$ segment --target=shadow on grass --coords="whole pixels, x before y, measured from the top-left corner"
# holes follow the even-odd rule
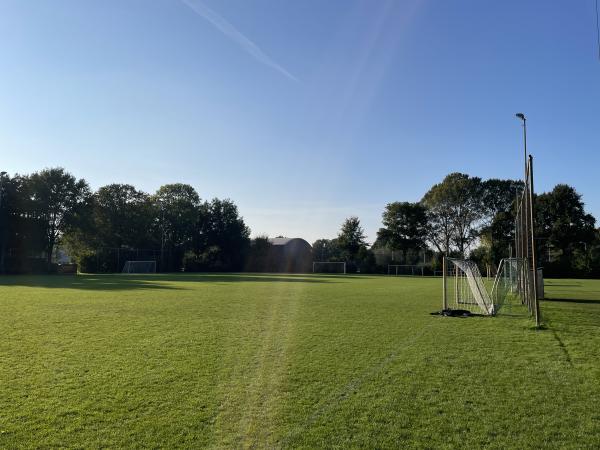
[[[180,283],[225,283],[258,282],[299,283],[336,283],[337,281],[327,276],[313,276],[284,274],[280,275],[270,274],[266,275],[258,274],[174,274],[149,274],[145,275],[115,274],[100,274],[96,275],[88,274],[75,275],[0,276],[0,287],[19,286],[48,288],[94,290],[130,290],[145,289],[184,290],[188,288]]]
[[[546,298],[542,301],[547,302],[560,302],[569,303],[590,304],[600,304],[600,300],[596,299],[592,299],[588,300],[584,299],[580,299],[560,298]]]

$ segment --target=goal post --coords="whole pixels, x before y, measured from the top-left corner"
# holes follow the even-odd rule
[[[346,274],[346,262],[342,261],[313,261],[313,273],[341,273]]]
[[[126,261],[123,268],[122,273],[133,274],[156,273],[156,260],[151,260],[149,261]]]
[[[495,306],[490,295],[487,290],[477,264],[473,260],[443,257],[443,310],[457,310],[486,315],[494,315],[496,312]]]

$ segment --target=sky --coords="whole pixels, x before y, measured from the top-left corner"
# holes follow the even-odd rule
[[[582,194],[587,210],[600,219],[600,71],[594,0],[558,1],[406,0],[151,0],[0,0],[0,167],[13,175],[60,165],[95,188],[111,183],[128,183],[150,193],[168,182],[191,183],[203,199],[232,198],[255,235],[302,237],[310,241],[335,237],[344,218],[358,215],[372,244],[387,202],[418,201],[431,186],[456,171],[484,178],[520,178],[523,171],[522,129],[514,114],[521,111],[528,116],[528,148],[534,156],[536,191],[548,191],[557,183],[570,183]]]

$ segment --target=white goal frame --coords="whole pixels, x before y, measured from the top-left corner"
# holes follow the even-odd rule
[[[496,315],[496,306],[486,288],[478,267],[474,261],[466,259],[460,259],[443,257],[443,310],[466,310],[472,312],[478,312],[484,315]],[[452,295],[448,297],[448,288],[450,284]]]
[[[342,261],[313,261],[313,273],[337,273],[335,272],[317,272],[316,267],[316,265],[324,264],[325,265],[329,265],[333,264],[342,265],[342,268],[343,272],[336,272],[345,274],[347,273],[346,268],[346,262]]]
[[[122,273],[130,274],[147,273],[156,273],[156,260],[150,260],[148,261],[126,261],[122,270]],[[140,271],[136,270],[136,266],[144,266],[147,270]]]

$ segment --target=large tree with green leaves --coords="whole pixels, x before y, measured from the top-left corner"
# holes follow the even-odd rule
[[[319,239],[314,242],[312,246],[313,252],[313,257],[315,261],[321,261],[325,262],[330,261],[338,261],[341,259],[343,259],[342,252],[339,245],[338,239]]]
[[[427,235],[427,210],[421,203],[401,202],[394,202],[386,205],[382,218],[383,227],[378,230],[376,245],[382,247],[387,247],[394,250],[400,250],[404,251],[424,246]]]
[[[440,183],[433,186],[425,195],[422,200],[422,204],[427,208],[428,224],[428,239],[440,252],[448,254],[453,246],[459,254],[464,255],[471,243],[477,238],[482,219],[485,217],[484,198],[484,192],[481,179],[477,177],[471,177],[467,174],[451,173]]]
[[[219,270],[240,270],[243,266],[244,259],[250,242],[250,231],[239,214],[237,207],[230,199],[221,200],[216,198],[211,201],[203,203],[200,209],[200,215],[198,239],[196,243],[196,251],[199,255],[204,267]]]
[[[50,168],[34,173],[27,178],[26,182],[29,195],[29,203],[28,208],[32,214],[44,222],[44,237],[47,262],[50,263],[55,246],[59,243],[62,234],[69,228],[76,218],[89,203],[91,194],[88,184],[82,179],[78,180],[62,168]]]
[[[99,247],[116,247],[145,248],[154,245],[151,233],[153,223],[155,219],[155,213],[149,195],[128,184],[112,184],[99,188],[94,197],[94,236],[95,245]]]
[[[596,233],[595,226],[595,218],[590,214],[586,213],[581,196],[574,188],[565,184],[559,184],[550,192],[539,195],[535,198],[536,230],[537,237],[544,240],[557,251],[561,270],[572,270],[576,263],[574,259],[584,258],[595,242]],[[578,261],[579,266],[585,267],[585,263]]]
[[[153,201],[156,207],[158,229],[161,236],[162,244],[174,248],[186,248],[191,247],[198,227],[198,222],[200,218],[199,208],[200,204],[200,198],[195,189],[190,185],[179,183],[163,185],[153,197]]]
[[[337,238],[337,244],[348,260],[354,260],[359,252],[360,248],[366,246],[366,236],[360,222],[359,217],[351,217],[346,219],[342,225]]]
[[[523,182],[518,180],[502,179],[489,179],[482,182],[481,186],[482,192],[482,199],[483,215],[484,221],[488,224],[500,213],[512,213],[514,209],[514,205],[517,194],[521,193],[523,189]]]

